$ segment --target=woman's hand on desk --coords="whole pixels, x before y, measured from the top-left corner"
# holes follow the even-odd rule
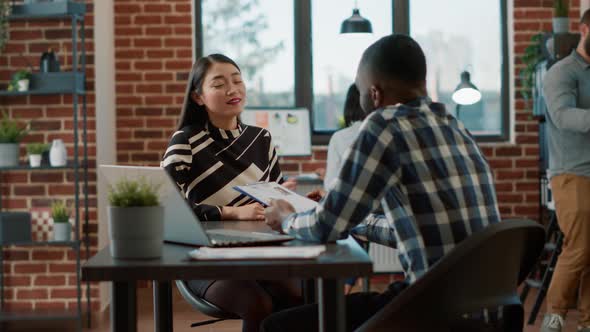
[[[295,213],[295,209],[291,204],[284,200],[272,200],[269,206],[265,210],[266,223],[274,230],[283,233],[282,226],[282,221],[285,220],[288,215]]]
[[[254,203],[246,205],[237,207],[231,206],[222,206],[222,220],[265,220],[265,210],[263,206],[259,203]]]

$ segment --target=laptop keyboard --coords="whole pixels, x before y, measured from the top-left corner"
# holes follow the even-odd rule
[[[292,239],[292,237],[283,235],[262,233],[237,231],[224,229],[225,230],[211,230],[207,232],[213,246],[249,246],[269,244],[275,244],[278,242],[284,242]]]
[[[248,237],[236,236],[229,235],[215,234],[216,235],[211,234],[210,237],[211,241],[216,245],[244,245],[249,243],[258,242],[259,240]]]

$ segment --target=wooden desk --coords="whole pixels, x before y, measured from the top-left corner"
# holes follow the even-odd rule
[[[172,281],[177,280],[190,280],[199,279],[280,280],[294,278],[317,280],[317,296],[319,307],[320,331],[345,331],[345,310],[343,288],[343,282],[347,277],[356,276],[362,277],[370,275],[372,271],[372,263],[366,252],[354,241],[350,239],[327,245],[327,251],[315,260],[258,260],[236,261],[193,261],[188,259],[187,254],[191,247],[168,244],[164,245],[163,255],[160,259],[146,260],[119,260],[111,258],[108,246],[101,250],[82,266],[82,279],[90,281],[109,281],[113,282],[111,305],[111,332],[121,331],[132,332],[137,330],[136,293],[136,280],[154,280],[154,309],[155,331],[172,331]],[[299,241],[290,241],[287,245],[310,245]]]

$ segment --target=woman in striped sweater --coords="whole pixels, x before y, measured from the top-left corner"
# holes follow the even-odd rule
[[[246,99],[246,91],[239,68],[234,61],[221,54],[212,54],[198,60],[193,66],[186,91],[184,103],[176,132],[172,136],[161,164],[176,181],[185,197],[192,205],[200,220],[218,221],[223,220],[264,220],[264,207],[232,188],[237,185],[243,185],[261,181],[283,181],[277,155],[268,130],[243,124],[239,121],[239,115],[243,110]],[[300,301],[300,290],[296,282],[212,280],[195,280],[188,283],[192,292],[227,311],[237,313],[243,320],[243,331],[257,331],[261,321],[277,307],[294,304]]]

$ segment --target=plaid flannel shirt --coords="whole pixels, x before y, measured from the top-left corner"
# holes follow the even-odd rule
[[[454,246],[470,235],[500,220],[491,170],[474,139],[459,121],[447,113],[443,104],[435,103],[424,97],[407,104],[392,106],[375,111],[363,121],[359,136],[347,153],[339,175],[316,209],[288,216],[283,222],[282,227],[285,232],[303,240],[326,242],[344,238],[350,233],[364,237],[371,241],[397,248],[399,257],[408,281],[413,282],[420,277],[437,261],[452,250]],[[370,215],[381,204],[384,211],[384,216]]]

